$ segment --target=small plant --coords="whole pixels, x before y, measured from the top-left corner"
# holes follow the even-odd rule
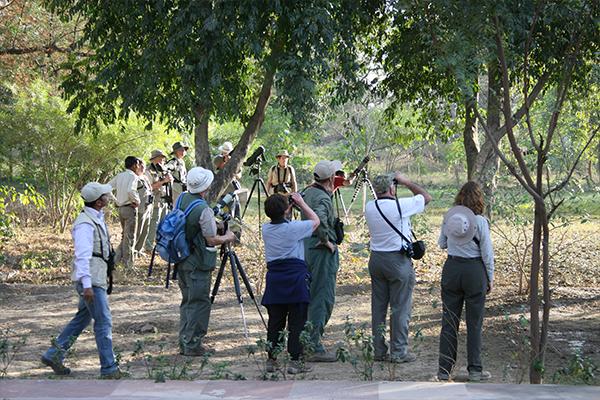
[[[336,353],[342,362],[350,362],[359,378],[366,381],[373,381],[374,354],[373,339],[372,335],[368,333],[368,323],[366,322],[360,325],[358,328],[354,326],[348,314],[345,319],[344,331],[345,335],[345,339],[336,343],[337,348]]]
[[[10,341],[10,328],[6,328],[4,331],[0,330],[0,354],[2,358],[2,368],[0,371],[0,379],[6,378],[9,369],[12,362],[16,357],[19,352],[26,343],[28,339],[27,336],[23,336],[23,337],[13,342]]]
[[[228,362],[222,362],[212,366],[214,370],[211,374],[210,380],[214,380],[225,379],[229,379],[233,378],[233,380],[237,381],[242,380],[246,380],[246,378],[240,374],[234,373],[227,368],[232,364]]]
[[[553,383],[562,384],[582,384],[580,383],[590,384],[595,377],[595,373],[598,371],[598,367],[591,358],[583,359],[582,352],[577,348],[572,354],[572,356],[567,365],[555,373],[552,378]]]

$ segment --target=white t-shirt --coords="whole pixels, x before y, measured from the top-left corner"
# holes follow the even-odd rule
[[[365,216],[370,233],[370,248],[373,251],[388,252],[398,251],[406,248],[406,243],[402,238],[383,218],[379,212],[374,201],[370,201],[366,206],[365,211]],[[412,240],[410,220],[410,216],[415,215],[424,211],[425,203],[425,198],[421,194],[411,197],[397,199],[402,213],[402,221],[396,203],[396,199],[390,198],[382,198],[377,200],[380,209],[387,219],[408,239]]]

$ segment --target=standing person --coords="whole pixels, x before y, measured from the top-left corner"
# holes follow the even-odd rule
[[[166,168],[171,172],[173,178],[172,189],[172,204],[176,203],[179,196],[180,195],[187,190],[187,177],[186,179],[187,171],[183,158],[189,148],[183,144],[184,143],[180,141],[173,144],[171,153],[174,157],[166,164]]]
[[[271,194],[278,193],[288,196],[292,193],[297,191],[297,186],[295,172],[294,168],[288,164],[290,156],[287,150],[280,150],[275,157],[278,159],[278,164],[270,168],[266,186],[267,193]]]
[[[333,161],[323,160],[314,166],[314,185],[306,189],[304,200],[310,209],[314,210],[320,220],[320,224],[311,237],[305,240],[305,258],[309,271],[313,277],[310,292],[310,304],[308,310],[308,319],[311,323],[313,328],[311,335],[312,342],[315,347],[314,352],[308,361],[315,362],[335,362],[338,358],[335,354],[326,350],[322,343],[322,338],[326,324],[331,316],[335,299],[335,289],[337,274],[339,267],[339,256],[335,242],[336,234],[334,229],[335,215],[331,196],[335,177],[335,171],[341,169],[341,163],[337,160]],[[302,210],[301,215],[302,220],[307,220],[308,216]]]
[[[144,247],[147,252],[151,252],[153,250],[156,237],[156,230],[159,222],[165,217],[169,210],[169,205],[172,204],[171,193],[171,184],[173,181],[173,177],[165,167],[164,163],[165,155],[162,150],[152,150],[150,159],[151,165],[146,169],[145,174],[151,185],[152,193],[154,197],[153,207],[148,230],[148,235]]]
[[[408,247],[412,243],[410,217],[424,211],[425,206],[432,198],[427,191],[404,176],[400,171],[377,176],[372,182],[378,200],[368,202],[364,211],[370,234],[370,249],[369,270],[372,282],[372,335],[374,339],[374,359],[378,361],[388,359],[395,363],[414,362],[418,356],[408,352],[408,343],[409,323],[411,316],[412,296],[415,280],[415,274],[411,257]],[[384,332],[381,332],[381,325],[385,326],[388,307],[390,308],[390,355]],[[396,184],[405,186],[413,193],[412,197],[396,199]],[[402,233],[411,243],[407,243],[396,230]]]
[[[111,187],[116,188],[116,206],[118,210],[119,219],[123,230],[121,242],[115,253],[115,265],[122,264],[127,267],[133,267],[133,255],[137,225],[138,207],[140,200],[137,189],[138,179],[136,172],[141,161],[134,156],[130,156],[125,159],[126,170],[119,174],[108,183]]]
[[[346,173],[342,170],[338,170],[335,174],[334,187],[333,192],[335,192],[339,187],[343,186],[347,186],[351,185],[354,181],[356,177],[356,175],[354,172],[350,173],[348,177],[346,177]]]
[[[182,300],[180,306],[180,319],[179,336],[182,341],[182,353],[187,356],[202,356],[215,351],[201,342],[207,333],[211,309],[210,288],[212,272],[215,268],[217,255],[217,249],[212,247],[235,240],[232,232],[228,231],[223,235],[218,235],[214,212],[206,202],[202,201],[187,215],[185,228],[186,238],[191,244],[192,252],[188,257],[177,265],[179,286],[182,294]],[[199,167],[193,167],[188,174],[188,192],[183,194],[179,208],[183,211],[195,200],[203,200],[203,196],[209,189],[214,177],[212,171]]]
[[[74,343],[83,330],[94,320],[94,333],[101,366],[101,377],[107,379],[118,379],[130,374],[121,372],[115,360],[113,351],[111,314],[107,297],[107,263],[110,251],[110,236],[105,223],[102,208],[108,204],[108,194],[113,188],[107,184],[103,185],[93,181],[84,186],[81,193],[85,206],[75,220],[72,231],[72,235],[75,251],[73,260],[71,264],[71,278],[79,297],[78,310],[75,316],[64,329],[53,346],[48,349],[41,358],[43,364],[52,368],[56,375],[68,375],[72,371],[62,363],[66,352]]]
[[[266,286],[261,305],[267,307],[269,317],[267,339],[275,349],[283,340],[279,333],[285,329],[287,320],[289,334],[288,343],[288,352],[291,358],[287,373],[311,372],[312,367],[302,364],[300,357],[303,352],[303,347],[300,341],[300,334],[306,324],[309,299],[307,283],[309,275],[305,260],[304,239],[310,237],[320,223],[318,216],[311,210],[298,193],[292,193],[291,197],[293,203],[286,197],[280,194],[275,194],[267,198],[264,205],[265,213],[272,221],[263,225],[262,234],[265,246],[265,260],[267,264]],[[304,212],[308,220],[304,221],[290,221],[291,210],[294,203]],[[272,348],[268,353],[267,372],[274,372],[279,366]]]
[[[216,171],[220,171],[231,158],[230,154],[234,149],[234,148],[231,142],[226,141],[219,148],[222,154],[215,156],[212,161]],[[234,177],[226,189],[227,194],[228,193],[238,194],[241,186],[238,180],[242,178],[242,170],[240,166]],[[232,217],[236,217],[241,219],[241,206],[238,197],[235,195],[233,202],[229,207],[229,211]]]
[[[463,303],[465,303],[467,332],[467,352],[469,379],[478,381],[491,378],[489,371],[483,371],[481,357],[481,336],[485,306],[486,295],[492,293],[494,276],[494,252],[490,237],[489,223],[483,215],[485,208],[485,200],[480,186],[472,180],[462,186],[454,201],[454,206],[445,214],[438,243],[442,249],[447,249],[448,257],[442,270],[441,293],[443,309],[442,327],[440,337],[440,349],[438,380],[448,380],[456,368],[457,344],[458,333]]]
[[[145,174],[146,168],[146,164],[144,160],[140,159],[136,172],[138,176],[137,190],[140,199],[140,203],[138,207],[138,214],[137,223],[136,240],[134,248],[137,256],[145,256],[144,249],[144,244],[148,236],[150,220],[153,208],[154,196],[152,192],[152,185]]]

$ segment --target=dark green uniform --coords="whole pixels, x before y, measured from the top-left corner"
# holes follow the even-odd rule
[[[314,329],[312,337],[317,352],[325,351],[321,341],[325,326],[331,316],[335,299],[335,289],[337,274],[339,267],[339,257],[335,240],[334,222],[335,218],[333,203],[330,194],[322,186],[315,184],[305,190],[304,202],[319,216],[320,224],[314,232],[312,237],[305,239],[305,260],[313,277],[313,281],[310,288],[310,304],[308,310],[308,318]],[[319,242],[330,242],[335,246],[336,250],[333,254],[325,245],[315,246]],[[307,220],[306,215],[302,212],[302,220]]]

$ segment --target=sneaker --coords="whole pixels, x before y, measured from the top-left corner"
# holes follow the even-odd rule
[[[269,372],[274,372],[280,368],[280,366],[279,362],[273,359],[268,359],[266,363],[266,371]]]
[[[312,366],[310,366],[298,360],[291,360],[288,365],[287,373],[294,375],[300,373],[307,373],[312,371],[313,370]]]
[[[52,368],[56,375],[67,375],[71,372],[70,368],[66,367],[60,362],[56,363],[42,356],[41,358],[41,362],[45,365]]]
[[[469,371],[469,381],[473,381],[477,382],[483,380],[487,380],[491,378],[491,373],[487,371]]]
[[[449,381],[450,377],[449,374],[443,372],[439,372],[441,373],[438,373],[437,378],[438,381]]]
[[[402,358],[393,356],[391,362],[394,363],[404,363],[413,362],[417,360],[417,356],[416,354],[407,352],[407,354],[403,357]]]
[[[131,378],[131,374],[127,372],[121,371],[119,367],[117,369],[113,371],[103,375],[101,375],[101,379],[120,380],[118,379],[127,378]]]
[[[389,354],[387,353],[380,356],[374,356],[373,360],[379,362],[384,361],[388,361],[390,358]]]
[[[207,346],[203,346],[203,347],[197,350],[190,350],[184,351],[184,355],[188,357],[197,357],[215,354],[215,350]]]
[[[339,357],[337,355],[326,350],[322,350],[324,351],[320,351],[313,353],[313,355],[309,358],[308,362],[334,362],[338,361]]]

